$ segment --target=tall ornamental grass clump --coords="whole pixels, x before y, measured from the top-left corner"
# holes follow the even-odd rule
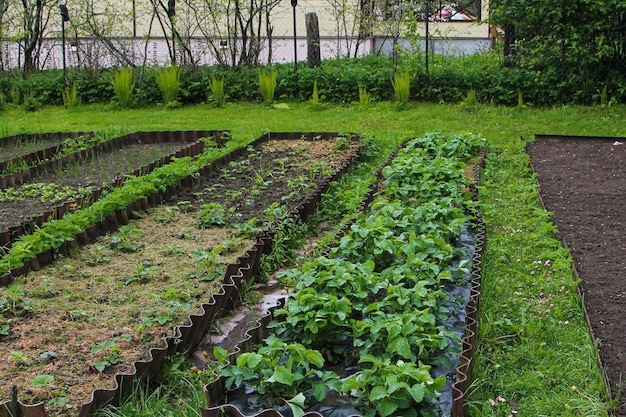
[[[395,95],[398,107],[402,109],[406,108],[409,100],[410,90],[410,77],[408,71],[402,72],[404,73],[395,72],[392,81],[392,85]]]
[[[275,70],[270,70],[262,69],[259,73],[259,84],[260,90],[263,100],[265,104],[272,104],[276,87],[277,81],[276,82],[277,77],[276,76],[277,74]]]
[[[156,75],[156,81],[163,98],[164,105],[169,106],[176,102],[179,90],[180,90],[180,69],[176,65],[169,67],[164,67],[159,69]]]
[[[119,105],[122,108],[127,108],[132,106],[135,84],[133,74],[133,69],[129,67],[123,67],[119,70],[114,72],[113,79],[113,89]]]
[[[225,100],[224,83],[224,78],[223,76],[219,78],[212,76],[210,82],[209,80],[209,85],[213,99],[213,100],[218,108],[223,106]]]
[[[62,95],[64,106],[69,109],[77,107],[80,103],[80,98],[78,94],[77,84],[73,84],[71,88],[64,88]]]

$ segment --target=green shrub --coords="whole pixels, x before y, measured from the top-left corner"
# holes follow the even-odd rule
[[[115,72],[113,76],[113,88],[120,107],[127,108],[133,104],[134,89],[135,85],[133,74],[133,69],[129,67],[122,67],[120,70]]]
[[[169,67],[163,67],[158,70],[156,76],[156,82],[161,92],[165,106],[171,106],[177,99],[178,93],[180,89],[180,69],[176,66]]]

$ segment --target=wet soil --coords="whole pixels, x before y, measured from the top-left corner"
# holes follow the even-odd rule
[[[599,353],[614,396],[618,392],[619,381],[626,376],[626,285],[626,146],[611,139],[573,139],[559,140],[540,138],[527,146],[532,165],[538,175],[541,197],[547,210],[554,213],[553,222],[558,228],[561,238],[570,249],[576,269],[582,281],[582,292],[584,303],[593,333],[599,344]],[[622,398],[617,416],[626,416],[626,399]]]

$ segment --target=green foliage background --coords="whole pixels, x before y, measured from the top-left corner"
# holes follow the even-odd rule
[[[558,65],[529,61],[513,66],[507,66],[504,59],[493,51],[481,54],[456,57],[435,57],[428,74],[419,56],[410,55],[402,56],[396,68],[390,56],[371,56],[324,61],[319,68],[302,67],[294,74],[293,64],[277,64],[270,67],[278,73],[275,100],[286,102],[307,102],[317,78],[320,102],[343,104],[359,102],[359,86],[366,88],[373,102],[391,100],[393,96],[391,80],[395,70],[409,72],[411,80],[411,101],[424,101],[438,103],[457,103],[462,101],[470,89],[475,89],[479,103],[515,105],[520,91],[526,104],[540,107],[564,104],[599,104],[602,90],[606,87],[610,102],[626,102],[626,74],[614,72],[592,74],[591,70],[573,69],[564,82]],[[181,68],[179,100],[183,105],[205,103],[210,93],[210,79],[224,77],[224,96],[231,102],[259,102],[259,72],[262,68],[201,66],[192,68]],[[0,78],[0,92],[10,101],[12,89],[19,88],[24,96],[31,94],[43,105],[62,105],[63,77],[60,70],[45,70],[23,79],[20,72],[4,72]],[[83,103],[110,103],[114,96],[111,81],[115,68],[96,73],[72,71],[70,81],[78,86],[78,93]],[[148,67],[140,80],[136,69],[136,94],[138,106],[156,104],[163,100],[155,78],[159,67]]]

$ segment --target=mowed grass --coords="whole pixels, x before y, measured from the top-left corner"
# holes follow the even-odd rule
[[[94,131],[118,134],[134,131],[215,129],[231,130],[233,140],[243,144],[268,131],[324,131],[359,132],[381,145],[381,154],[356,172],[368,176],[400,140],[433,131],[445,133],[472,132],[488,139],[487,162],[481,179],[480,202],[488,234],[486,252],[484,258],[478,344],[474,362],[474,381],[469,391],[468,404],[472,416],[558,416],[606,416],[613,405],[607,395],[597,357],[578,298],[569,255],[555,236],[556,230],[550,221],[550,215],[540,206],[536,181],[523,147],[536,134],[626,136],[626,107],[563,107],[544,109],[479,106],[470,113],[457,105],[410,103],[407,110],[398,111],[392,103],[378,103],[365,108],[357,105],[346,107],[328,106],[321,111],[304,102],[276,108],[251,103],[229,104],[220,109],[201,105],[172,110],[157,108],[116,111],[104,106],[84,106],[71,111],[60,108],[46,108],[35,113],[9,109],[0,115],[0,132],[4,135],[28,132],[64,131]],[[170,409],[161,402],[144,415],[198,415],[195,407],[178,408],[176,401],[166,401]],[[142,409],[153,395],[138,395],[133,398],[135,414],[140,402]],[[176,397],[179,390],[163,389],[163,394]],[[195,395],[196,400],[202,404],[202,395]]]

